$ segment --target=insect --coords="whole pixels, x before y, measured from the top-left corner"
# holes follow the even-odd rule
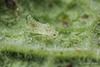
[[[43,24],[39,22],[38,23],[35,19],[34,20],[30,14],[27,18],[28,20],[28,22],[34,31],[34,33],[36,33],[48,36],[48,38],[54,38],[58,36],[58,31],[57,31],[52,27],[49,26],[49,24]]]

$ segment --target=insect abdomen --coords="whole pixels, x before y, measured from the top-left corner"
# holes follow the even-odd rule
[[[31,15],[29,15],[28,18],[28,23],[33,27],[37,27],[41,26],[41,23],[38,22],[31,17]]]

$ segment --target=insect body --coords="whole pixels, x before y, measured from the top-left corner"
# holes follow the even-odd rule
[[[36,33],[48,36],[48,37],[53,38],[57,37],[58,33],[55,29],[49,26],[49,24],[43,24],[39,22],[38,22],[31,17],[31,15],[30,15],[27,17],[28,21],[28,22],[33,29],[34,31],[34,33]]]

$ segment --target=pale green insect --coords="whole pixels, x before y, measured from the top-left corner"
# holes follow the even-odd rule
[[[34,33],[36,33],[44,35],[49,37],[50,38],[54,38],[58,36],[58,31],[57,31],[52,27],[49,26],[49,24],[43,24],[39,22],[38,22],[31,17],[31,15],[30,15],[27,17],[28,21],[28,22],[34,31]]]

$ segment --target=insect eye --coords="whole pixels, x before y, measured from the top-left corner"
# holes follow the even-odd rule
[[[56,36],[56,34],[53,34],[53,36]]]
[[[45,30],[48,31],[48,29]]]

